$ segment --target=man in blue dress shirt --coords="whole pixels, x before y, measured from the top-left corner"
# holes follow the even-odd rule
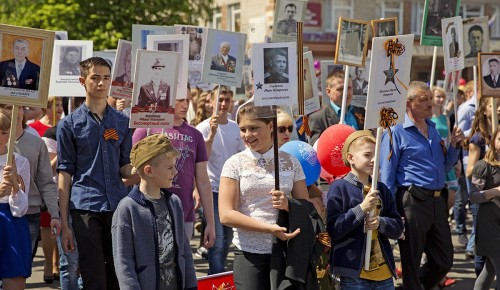
[[[57,129],[59,188],[62,232],[61,243],[65,252],[74,251],[73,232],[77,242],[79,257],[79,266],[85,289],[119,289],[114,267],[112,253],[111,230],[112,215],[121,199],[128,193],[122,179],[132,178],[130,158],[132,132],[129,127],[129,118],[109,106],[106,100],[111,81],[111,68],[107,61],[98,57],[92,57],[80,63],[80,83],[86,88],[86,102],[62,120]],[[71,213],[72,225],[68,222]]]
[[[465,138],[460,128],[455,128],[451,136],[451,146],[446,149],[434,124],[430,119],[432,115],[432,100],[433,96],[428,86],[422,82],[413,82],[409,85],[405,120],[403,124],[399,124],[392,128],[392,145],[387,130],[384,134],[381,145],[380,161],[381,181],[387,185],[395,197],[399,213],[405,218],[405,239],[399,241],[403,273],[404,290],[421,289],[430,289],[436,286],[452,267],[453,261],[453,250],[450,229],[447,219],[448,215],[447,202],[441,194],[446,193],[445,184],[445,176],[458,160],[458,150],[454,147]],[[424,251],[427,255],[427,262],[420,268],[421,258]]]

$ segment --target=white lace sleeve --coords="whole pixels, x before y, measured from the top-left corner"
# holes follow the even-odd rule
[[[30,170],[29,161],[25,157],[15,154],[15,160],[17,168],[17,174],[21,177],[20,188],[14,199],[11,194],[9,197],[9,203],[12,215],[16,217],[21,217],[25,215],[28,209],[28,196],[30,181]]]
[[[239,168],[241,154],[236,154],[231,157],[225,162],[221,173],[221,177],[227,177],[235,180],[239,180],[240,179],[240,175]]]
[[[293,181],[296,182],[296,181],[305,180],[305,174],[300,163],[297,158],[291,155],[290,156],[293,164],[294,176]]]
[[[42,139],[45,143],[47,147],[49,153],[57,153],[57,141],[53,139],[45,137],[42,137]]]

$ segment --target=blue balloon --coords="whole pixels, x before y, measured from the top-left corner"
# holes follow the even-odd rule
[[[320,175],[321,170],[321,166],[318,159],[317,154],[313,147],[307,143],[300,141],[290,141],[284,144],[279,149],[288,153],[298,159],[301,165],[306,177],[306,182],[307,186],[309,186],[316,182]]]

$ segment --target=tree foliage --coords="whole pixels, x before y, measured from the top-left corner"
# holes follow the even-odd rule
[[[131,40],[132,24],[172,25],[177,24],[197,24],[200,19],[210,19],[212,14],[213,0],[2,0],[0,7],[0,23],[52,30],[63,30],[68,31],[69,39],[86,40],[92,40],[94,44],[94,50],[115,49],[119,39],[126,39]]]

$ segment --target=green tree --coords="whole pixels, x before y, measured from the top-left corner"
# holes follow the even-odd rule
[[[0,23],[51,30],[67,30],[70,39],[92,40],[94,44],[94,50],[115,49],[119,39],[126,39],[131,40],[132,24],[172,25],[177,24],[197,24],[199,20],[210,19],[212,14],[213,0],[1,0],[5,3],[0,4]]]

